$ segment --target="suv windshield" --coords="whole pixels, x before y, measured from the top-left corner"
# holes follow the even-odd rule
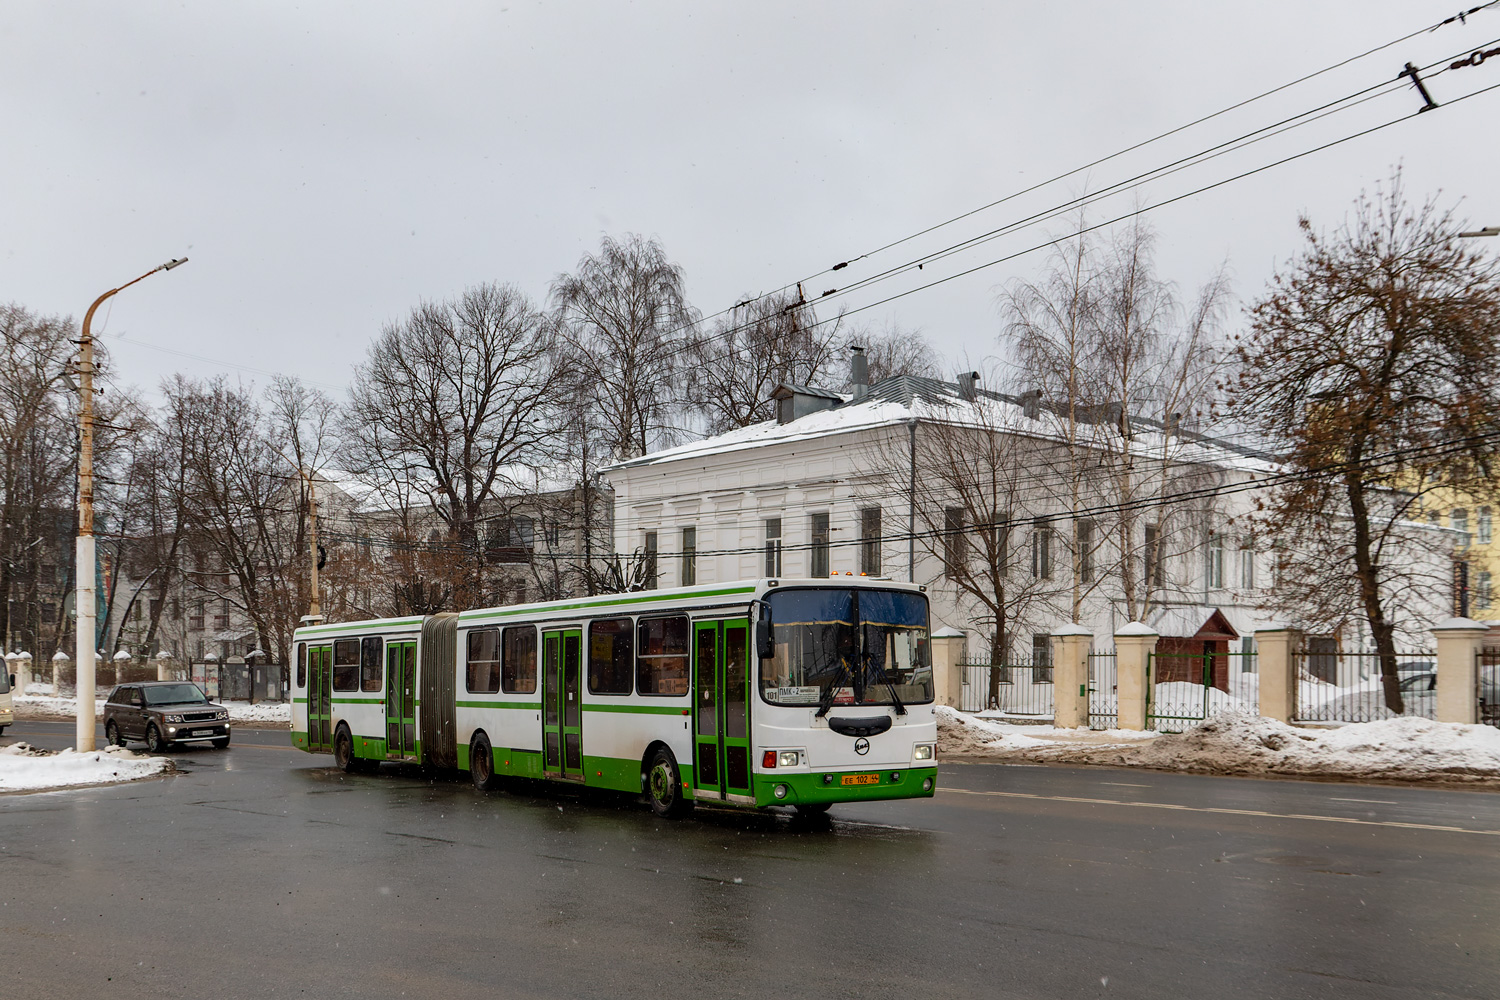
[[[775,591],[767,597],[773,624],[774,657],[760,661],[760,690],[765,701],[780,705],[894,705],[931,702],[934,696],[928,639],[928,612],[926,596],[909,592],[822,588]]]
[[[147,704],[154,706],[186,704],[206,704],[207,699],[202,690],[192,683],[175,684],[144,687],[144,691]]]

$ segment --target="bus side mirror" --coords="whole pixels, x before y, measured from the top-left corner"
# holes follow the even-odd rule
[[[768,614],[764,614],[756,623],[755,638],[757,654],[760,659],[774,659],[774,646],[772,638],[772,624]]]
[[[16,674],[8,674],[8,682],[10,687],[14,688],[16,684]]]

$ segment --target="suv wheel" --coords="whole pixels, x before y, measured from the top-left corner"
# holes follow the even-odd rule
[[[155,722],[148,725],[146,732],[146,744],[149,751],[153,753],[163,753],[169,749],[170,743],[163,738]]]
[[[106,726],[106,739],[109,744],[120,747],[124,747],[126,742],[121,733],[116,723],[112,719]]]

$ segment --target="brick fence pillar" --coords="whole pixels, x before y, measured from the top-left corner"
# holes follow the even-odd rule
[[[1146,715],[1148,696],[1148,666],[1151,655],[1155,650],[1159,633],[1140,622],[1130,622],[1119,629],[1114,636],[1117,658],[1117,727],[1123,730],[1144,730],[1146,726]]]
[[[1255,631],[1260,714],[1264,717],[1288,723],[1295,717],[1298,680],[1296,673],[1296,655],[1302,644],[1302,632],[1292,627],[1277,627]]]
[[[964,633],[949,626],[932,634],[932,659],[936,704],[949,706],[962,709],[963,665],[967,638]]]
[[[1442,722],[1473,724],[1478,722],[1478,655],[1489,629],[1480,622],[1465,618],[1451,618],[1440,623],[1431,630],[1436,638],[1436,720]]]
[[[1053,675],[1054,711],[1054,726],[1061,728],[1080,728],[1088,725],[1088,657],[1093,637],[1088,628],[1070,623],[1055,628],[1051,634],[1051,654]]]

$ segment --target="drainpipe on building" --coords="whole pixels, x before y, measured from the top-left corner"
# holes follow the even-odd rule
[[[917,465],[915,452],[917,420],[914,416],[909,422],[910,475],[908,549],[908,582],[914,582],[915,550],[915,492]]]

